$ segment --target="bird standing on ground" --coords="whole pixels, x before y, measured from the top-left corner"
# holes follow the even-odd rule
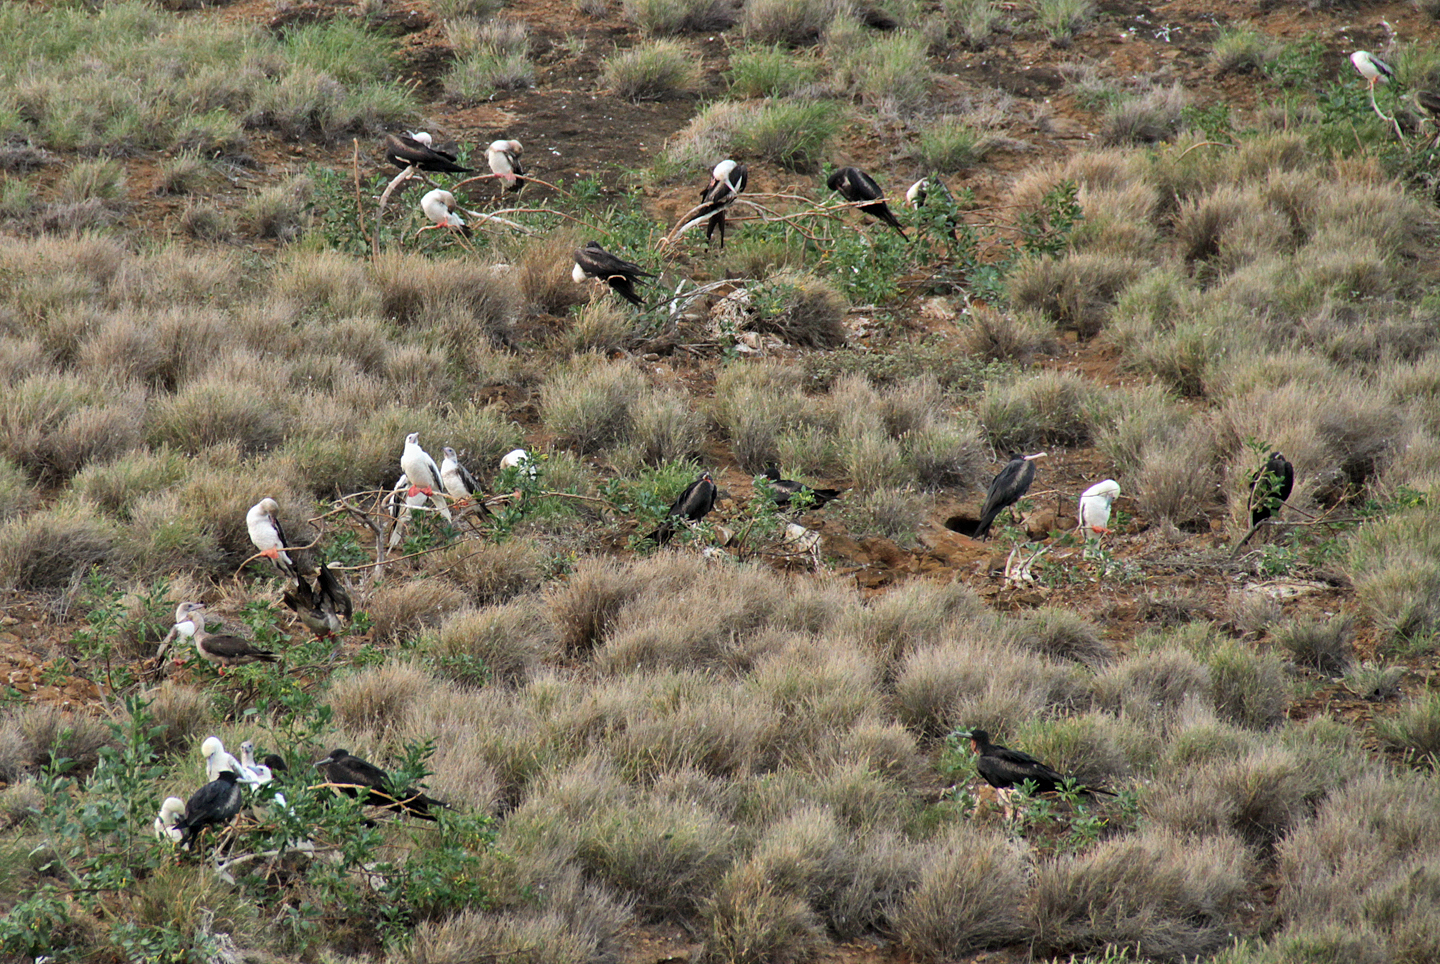
[[[620,258],[602,248],[598,242],[592,240],[575,252],[572,278],[578,284],[589,278],[598,279],[606,282],[612,290],[636,306],[643,307],[644,303],[633,290],[636,283],[643,283],[642,278],[655,276],[636,264]]]
[[[698,522],[713,509],[718,494],[718,490],[710,473],[706,471],[682,491],[669,508],[665,519],[657,529],[646,537],[660,546],[666,545],[674,535],[676,519],[693,523]]]
[[[279,506],[275,499],[266,497],[249,509],[245,518],[250,539],[262,556],[271,560],[281,573],[293,577],[298,571],[292,558],[285,550],[287,544],[285,535],[278,518]]]
[[[817,509],[840,496],[840,489],[815,489],[797,481],[782,478],[776,463],[768,463],[765,469],[764,474],[769,483],[775,504],[780,507],[789,506],[795,496],[805,494],[810,497],[809,508]]]
[[[421,200],[421,210],[433,224],[420,229],[422,231],[444,228],[456,230],[468,238],[472,232],[458,213],[458,205],[452,193],[441,189],[435,189],[426,193]]]
[[[1355,68],[1367,82],[1372,93],[1376,84],[1385,84],[1395,75],[1395,71],[1389,64],[1367,51],[1359,50],[1350,55],[1350,61]]]
[[[431,136],[427,132],[422,131],[409,134],[389,135],[384,139],[386,158],[397,167],[403,170],[412,166],[424,171],[444,173],[468,173],[471,169],[459,164],[454,154],[433,148]]]
[[[986,730],[976,728],[969,731],[969,739],[977,755],[976,768],[981,777],[998,791],[1008,797],[1008,792],[1028,781],[1034,785],[1034,793],[1049,793],[1060,789],[1067,778],[1029,754],[992,743]],[[1077,788],[1084,793],[1097,793],[1114,796],[1114,792],[1095,785]]]
[[[492,173],[498,175],[505,191],[513,192],[521,189],[524,185],[524,170],[519,159],[523,149],[521,143],[516,140],[497,140],[492,142],[487,150],[488,165]]]
[[[411,433],[407,435],[399,466],[410,481],[407,497],[423,494],[429,497],[437,512],[448,522],[452,517],[442,491],[441,471],[432,458],[418,443],[419,433]]]
[[[1045,457],[1046,453],[1025,456],[1017,452],[1010,454],[1008,463],[993,480],[989,487],[973,537],[977,539],[987,538],[994,520],[1002,510],[1015,504],[1028,492],[1035,478],[1036,470],[1034,460]]]
[[[222,674],[224,668],[257,661],[274,662],[278,659],[272,652],[255,647],[249,642],[236,636],[211,634],[205,627],[203,617],[196,619],[196,629],[193,637],[196,649],[200,656],[219,667]],[[192,602],[181,605],[188,606],[191,613],[201,612],[204,608],[201,603]]]
[[[347,796],[355,797],[358,790],[367,790],[363,802],[430,821],[438,819],[430,813],[432,808],[447,808],[445,804],[427,796],[415,788],[407,788],[398,794],[391,788],[389,775],[378,767],[341,749],[335,749],[325,758],[315,763],[329,783],[339,785]]]
[[[1113,503],[1121,493],[1120,486],[1112,479],[1106,479],[1087,488],[1079,499],[1077,519],[1087,541],[1095,539],[1106,532]]]
[[[718,227],[720,248],[724,250],[726,216],[729,209],[739,194],[745,190],[748,180],[748,170],[745,164],[726,159],[721,161],[713,168],[710,180],[701,196],[702,204],[706,209],[700,216],[713,209],[706,227],[707,245]]]
[[[327,639],[340,632],[345,622],[353,616],[353,603],[348,593],[340,583],[331,567],[339,563],[331,563],[318,569],[313,586],[305,576],[298,576],[295,589],[286,591],[282,597],[283,602],[296,613],[301,622],[321,639]]]
[[[859,204],[859,210],[890,225],[908,240],[902,225],[890,210],[883,199],[884,195],[876,181],[867,174],[855,167],[842,167],[833,172],[827,181],[827,186],[850,202],[874,202]]]
[[[1248,505],[1250,509],[1252,527],[1271,517],[1288,498],[1293,490],[1294,480],[1294,467],[1279,451],[1271,452],[1265,464],[1252,475],[1249,486]]]
[[[227,769],[218,774],[217,778],[201,787],[186,801],[184,814],[173,828],[180,833],[183,844],[192,841],[208,826],[218,826],[229,822],[240,812],[243,803],[241,790],[237,784],[238,773]]]

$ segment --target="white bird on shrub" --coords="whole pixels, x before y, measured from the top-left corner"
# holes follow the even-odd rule
[[[257,786],[270,783],[273,778],[272,770],[267,766],[256,761],[254,755],[254,744],[250,741],[244,741],[240,746],[241,754],[239,775],[242,781]]]
[[[515,140],[496,140],[490,144],[487,153],[487,159],[490,170],[498,176],[506,191],[517,191],[524,186],[524,170],[519,160],[523,149],[521,143]]]
[[[279,506],[275,499],[266,497],[249,509],[245,518],[250,539],[262,556],[271,560],[282,574],[293,577],[298,573],[291,556],[284,550],[287,545],[285,534],[278,519]]]
[[[508,468],[522,469],[531,479],[535,478],[537,471],[532,458],[528,451],[522,448],[517,448],[508,453],[500,460],[499,467],[502,472]]]
[[[457,212],[458,206],[453,194],[442,189],[434,189],[424,195],[421,200],[421,210],[433,223],[420,231],[444,228],[456,230],[468,237],[471,231]]]
[[[405,446],[400,461],[400,467],[411,483],[407,493],[407,500],[421,493],[429,497],[437,512],[447,521],[451,521],[452,517],[442,491],[442,478],[440,469],[433,459],[418,443],[419,433],[411,433],[406,437]]]
[[[227,751],[218,736],[211,735],[202,743],[201,752],[206,761],[207,782],[218,779],[220,773],[228,770],[235,773],[242,782],[250,782],[240,761]]]
[[[1372,92],[1377,83],[1384,84],[1394,77],[1395,71],[1389,64],[1367,51],[1359,50],[1350,55],[1350,61],[1355,68],[1367,82]]]
[[[1088,488],[1079,498],[1078,520],[1080,528],[1084,531],[1087,541],[1097,538],[1107,530],[1113,502],[1119,496],[1121,491],[1117,482],[1111,479],[1107,479]]]

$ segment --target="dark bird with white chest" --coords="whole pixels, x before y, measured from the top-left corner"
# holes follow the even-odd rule
[[[335,749],[325,758],[315,763],[329,783],[336,785],[348,796],[356,797],[359,791],[365,791],[362,802],[430,821],[438,820],[431,812],[432,808],[447,809],[447,805],[413,788],[396,791],[392,788],[389,773],[343,749]]]
[[[842,167],[833,172],[827,180],[827,186],[850,202],[871,202],[859,204],[859,210],[890,225],[905,239],[909,240],[900,222],[892,213],[883,199],[884,195],[876,181],[864,172],[854,167]]]
[[[706,228],[707,245],[718,228],[720,248],[724,250],[726,217],[728,211],[738,196],[745,190],[748,180],[748,170],[745,164],[726,159],[721,161],[713,168],[710,180],[701,196],[703,208],[699,217],[712,210]]]
[[[653,273],[646,272],[639,265],[625,260],[603,249],[598,242],[592,240],[575,252],[572,278],[577,283],[583,283],[587,278],[601,280],[607,283],[612,290],[636,306],[644,307],[644,303],[635,292],[635,285],[647,277],[654,277]]]
[[[402,170],[413,166],[423,171],[443,173],[468,173],[471,169],[459,164],[454,154],[432,147],[432,137],[425,131],[408,134],[392,134],[385,138],[385,153],[388,160]]]

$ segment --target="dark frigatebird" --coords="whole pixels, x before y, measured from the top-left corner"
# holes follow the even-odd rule
[[[355,797],[360,789],[367,790],[363,802],[430,821],[438,820],[430,813],[431,808],[448,808],[445,804],[428,796],[415,788],[408,788],[397,794],[391,788],[389,775],[383,770],[343,749],[335,749],[325,758],[315,763],[329,783],[338,785],[347,796]]]
[[[817,509],[840,496],[840,489],[815,489],[797,481],[782,478],[776,463],[768,463],[764,472],[776,505],[782,507],[791,505],[792,499],[798,495],[808,495],[810,499],[809,507]]]
[[[285,605],[293,610],[302,623],[320,639],[326,639],[339,632],[353,613],[353,604],[349,595],[341,585],[329,565],[318,569],[313,587],[305,575],[297,576],[295,589],[285,591],[281,597]]]
[[[238,773],[228,769],[219,773],[216,779],[199,788],[186,803],[183,816],[175,823],[173,829],[179,832],[182,843],[187,844],[192,841],[208,826],[218,826],[229,822],[240,812],[243,800],[241,790],[237,783]]]
[[[1249,486],[1250,492],[1248,500],[1251,516],[1252,527],[1271,517],[1288,498],[1294,487],[1294,467],[1279,451],[1270,453],[1265,464],[1252,475]]]
[[[385,152],[387,159],[397,167],[403,170],[413,166],[427,172],[456,173],[468,173],[472,170],[459,164],[454,154],[432,147],[432,137],[426,132],[422,131],[411,134],[389,135],[385,138]]]
[[[1002,510],[1015,504],[1025,495],[1034,481],[1036,468],[1033,460],[1044,457],[1046,453],[1027,456],[1011,452],[1008,463],[993,480],[988,490],[979,521],[974,531],[974,539],[987,539],[993,521]]]
[[[577,283],[582,283],[587,278],[599,279],[606,282],[612,290],[637,306],[643,307],[644,303],[635,293],[634,287],[635,283],[643,283],[642,278],[655,276],[636,264],[620,258],[602,248],[598,242],[592,240],[575,252],[572,278]]]
[[[718,491],[710,473],[706,471],[682,491],[669,508],[665,519],[657,529],[646,537],[661,546],[667,544],[673,536],[677,519],[693,522],[698,522],[713,509]]]
[[[701,198],[703,207],[700,217],[713,210],[706,227],[707,245],[718,227],[720,248],[724,250],[726,214],[738,195],[745,190],[748,180],[748,170],[745,164],[726,159],[718,163],[712,170],[710,181],[702,192]]]
[[[1027,782],[1032,783],[1034,793],[1050,793],[1059,789],[1069,779],[1029,754],[992,743],[986,730],[970,729],[968,736],[977,755],[976,770],[986,782],[1002,794]],[[1076,788],[1083,793],[1097,793],[1114,796],[1114,792],[1094,785]]]
[[[888,207],[883,199],[884,195],[876,181],[867,174],[855,167],[842,167],[833,172],[827,181],[827,186],[850,202],[874,202],[859,204],[859,210],[888,224],[897,230],[904,239],[909,240],[901,224]]]

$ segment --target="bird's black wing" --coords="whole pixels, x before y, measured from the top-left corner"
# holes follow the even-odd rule
[[[385,138],[386,157],[394,164],[402,169],[414,166],[426,171],[449,173],[468,173],[471,169],[458,164],[454,154],[426,146],[413,138],[402,135],[390,135]]]
[[[1019,501],[1034,481],[1034,463],[1017,457],[1011,460],[991,482],[981,514],[981,519],[975,530],[975,538],[986,538],[996,516],[1005,508]]]
[[[670,516],[681,516],[693,522],[698,522],[713,509],[717,491],[715,484],[705,475],[686,487],[670,509]]]
[[[317,578],[317,592],[322,609],[328,607],[330,611],[347,619],[351,619],[353,612],[353,601],[328,566],[320,566]]]

